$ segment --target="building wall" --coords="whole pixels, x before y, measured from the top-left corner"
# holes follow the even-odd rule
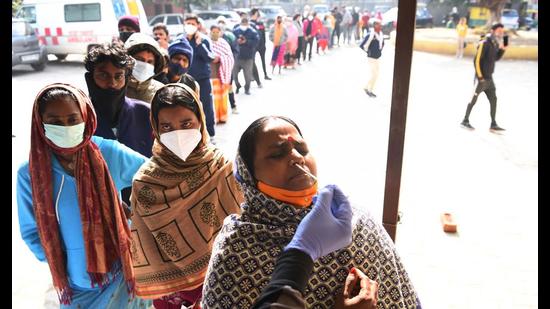
[[[147,18],[149,19],[159,14],[172,13],[185,13],[184,5],[184,1],[162,0],[142,0],[142,1]]]

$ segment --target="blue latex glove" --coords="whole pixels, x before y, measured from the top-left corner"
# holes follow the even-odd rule
[[[352,235],[352,228],[351,224],[352,214],[351,206],[347,198],[340,189],[335,185],[327,185],[319,191],[317,198],[314,201],[313,209],[304,218],[299,225],[295,234],[291,242],[284,248],[287,250],[292,248],[300,250],[308,254],[314,261],[318,258],[345,247],[351,243]]]

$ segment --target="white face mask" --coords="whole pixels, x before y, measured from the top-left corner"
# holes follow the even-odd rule
[[[201,132],[197,129],[186,129],[182,130],[177,130],[166,133],[160,134],[160,140],[162,144],[184,161],[185,161],[201,140],[202,136]]]
[[[185,33],[191,35],[195,34],[197,30],[197,27],[193,25],[189,24],[185,24],[184,29]]]
[[[83,140],[83,136],[85,128],[85,122],[72,126],[62,126],[47,124],[43,124],[45,131],[45,136],[52,142],[56,145],[61,148],[72,148],[80,144]]]
[[[154,66],[148,63],[142,61],[136,60],[135,61],[135,65],[132,71],[132,74],[134,78],[140,82],[144,82],[150,78],[154,75]]]
[[[313,16],[308,16],[308,18],[310,21],[313,20]]]

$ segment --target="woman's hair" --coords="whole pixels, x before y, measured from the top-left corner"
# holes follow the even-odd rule
[[[298,126],[294,121],[287,117],[281,116],[264,116],[252,122],[242,135],[240,139],[239,144],[238,152],[253,177],[254,177],[254,160],[258,133],[262,130],[267,122],[274,119],[280,119],[285,121],[294,126],[300,135],[303,136]]]
[[[185,74],[180,78],[180,82],[191,88],[197,95],[199,98],[200,96],[200,94],[198,92],[197,86],[198,84],[194,78],[190,75],[189,74]]]
[[[53,101],[62,99],[63,98],[68,97],[76,102],[78,102],[78,101],[74,94],[69,91],[69,90],[62,88],[51,88],[42,93],[41,95],[38,99],[38,107],[40,116],[42,116],[44,112],[45,108],[47,104]]]
[[[220,30],[221,32],[221,28],[217,25],[212,25],[210,28],[211,31],[214,29]]]
[[[158,125],[158,116],[161,109],[170,107],[181,106],[190,110],[194,113],[199,121],[201,121],[200,111],[198,105],[200,103],[195,101],[193,96],[187,91],[181,87],[174,85],[169,85],[157,91],[151,103],[151,112],[154,120]]]
[[[299,14],[295,14],[293,17],[293,20],[296,20],[300,18],[301,14],[297,13]]]
[[[128,75],[130,73],[134,65],[134,61],[128,54],[126,50],[122,44],[117,42],[112,43],[107,43],[99,45],[90,49],[84,60],[85,63],[85,67],[88,72],[93,73],[97,65],[108,61],[112,63],[115,67],[125,69]]]

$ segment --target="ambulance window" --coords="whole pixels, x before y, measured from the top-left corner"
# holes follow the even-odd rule
[[[36,23],[36,11],[35,6],[23,6],[25,7],[21,7],[16,16],[16,17],[21,18],[26,20],[30,23]]]
[[[97,21],[101,21],[100,3],[91,3],[89,4],[73,4],[64,6],[65,16],[65,22],[76,22]]]
[[[180,24],[178,19],[177,17],[179,16],[168,16],[167,19],[167,25],[176,25]]]

